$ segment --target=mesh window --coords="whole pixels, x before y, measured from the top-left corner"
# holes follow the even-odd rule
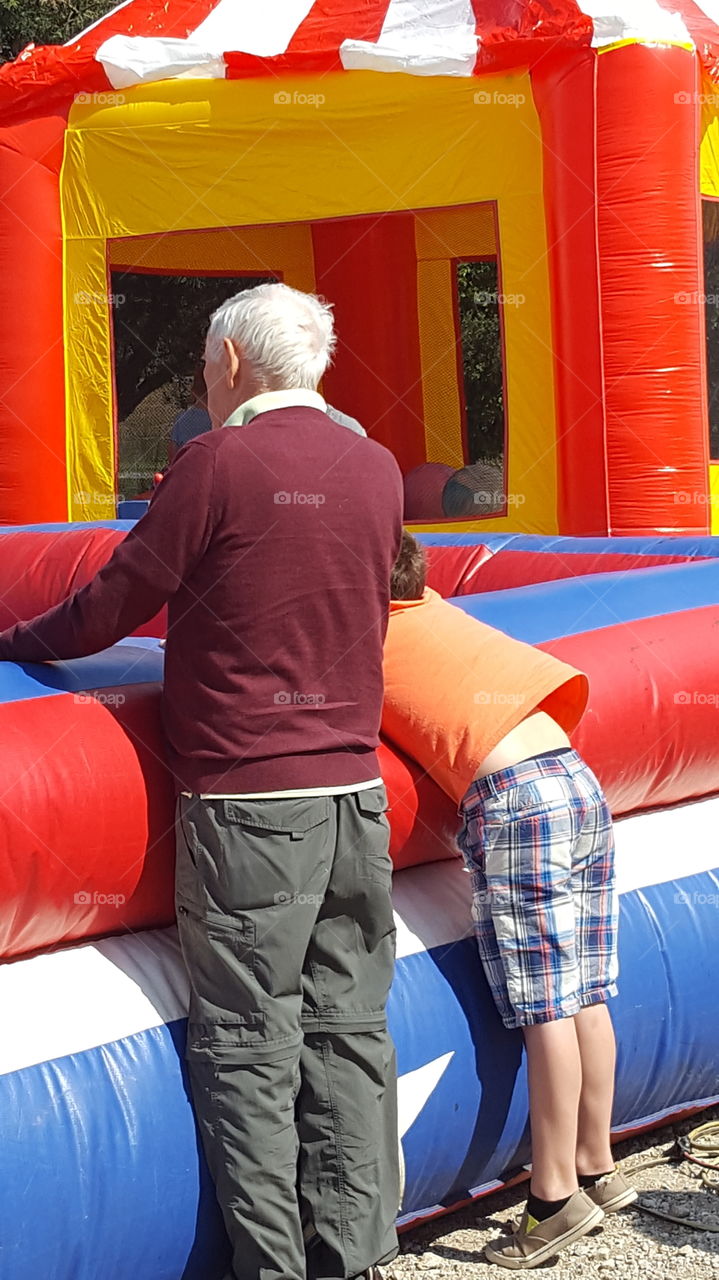
[[[443,494],[443,505],[447,516],[470,518],[501,513],[505,505],[505,417],[498,266],[496,259],[455,263],[455,282],[458,316],[460,356],[460,384],[465,422],[467,464],[448,481]]]
[[[154,474],[168,465],[168,448],[173,425],[183,411],[193,408],[201,430],[203,411],[193,397],[193,379],[202,355],[209,316],[228,296],[275,277],[187,276],[117,270],[112,271],[111,280],[114,365],[118,427],[118,491],[121,498],[130,498],[149,490]]]

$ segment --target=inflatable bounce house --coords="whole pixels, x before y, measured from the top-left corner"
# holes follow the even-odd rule
[[[719,818],[719,539],[708,536],[717,467],[710,465],[703,259],[714,223],[699,204],[719,197],[718,30],[695,1],[630,3],[470,4],[468,0],[263,0],[129,0],[65,48],[30,49],[1,71],[3,200],[0,206],[0,627],[35,615],[90,579],[130,527],[112,519],[117,483],[112,295],[114,272],[274,276],[334,301],[342,345],[325,391],[397,454],[430,558],[430,584],[465,611],[572,662],[590,675],[590,707],[573,740],[601,778],[615,817],[622,910],[620,994],[611,1007],[620,1043],[614,1132],[622,1135],[719,1100],[719,1023],[713,1015],[719,973],[716,829]],[[0,1270],[3,1280],[213,1280],[223,1274],[227,1242],[198,1144],[182,1058],[188,992],[173,922],[173,805],[159,719],[163,615],[98,656],[44,665],[0,663],[0,991],[6,1030],[0,1045]],[[471,932],[469,880],[455,855],[455,808],[412,760],[384,741],[380,756],[390,798],[399,950],[389,1018],[398,1049],[400,1122],[406,1174],[401,1224],[417,1223],[521,1175],[529,1154],[522,1035],[504,1030],[490,1000]],[[501,448],[486,449],[473,426],[459,294],[467,282],[477,310],[493,291],[500,348]],[[502,507],[481,519],[446,519],[446,495],[501,477]]]
[[[122,273],[279,277],[334,301],[342,346],[324,387],[331,402],[355,416],[393,450],[406,474],[430,462],[444,467],[412,487],[408,519],[442,519],[440,479],[490,453],[499,474],[486,528],[549,534],[709,533],[719,465],[710,466],[705,308],[704,249],[719,237],[714,201],[719,197],[719,29],[696,0],[623,0],[618,4],[499,0],[323,0],[128,0],[64,48],[32,48],[0,70],[0,318],[0,518],[8,522],[112,517],[118,488],[112,307]],[[469,289],[485,321],[496,323],[496,418],[489,443],[475,426],[459,295]]]

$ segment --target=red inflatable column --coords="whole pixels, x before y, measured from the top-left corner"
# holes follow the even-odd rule
[[[62,239],[58,179],[66,120],[51,116],[0,130],[0,524],[63,520],[68,518],[62,298]]]
[[[597,58],[594,51],[572,49],[539,59],[532,71],[532,88],[542,127],[545,209],[549,250],[557,426],[559,533],[567,535],[605,535],[609,532],[596,214],[595,163],[595,95]]]
[[[708,438],[702,255],[698,169],[699,68],[696,56],[682,49],[627,46],[598,55],[597,189],[611,534],[708,532]]]
[[[340,410],[358,418],[370,435],[391,449],[404,472],[426,460],[418,324],[416,255],[413,214],[406,213],[375,217],[361,217],[316,224],[312,230],[317,291],[334,304],[339,342],[334,365],[324,378],[327,398]]]

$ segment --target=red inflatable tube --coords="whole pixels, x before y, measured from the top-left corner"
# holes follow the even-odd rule
[[[428,584],[445,598],[517,587],[576,576],[622,570],[627,571],[677,563],[691,563],[708,558],[688,555],[644,555],[621,552],[554,553],[519,550],[503,550],[493,553],[490,547],[481,544],[448,546],[438,545],[425,547],[428,564]]]
[[[563,534],[596,534],[609,532],[607,471],[596,211],[596,78],[598,57],[594,49],[557,48],[536,62],[531,71],[533,93],[541,123],[544,170],[544,198],[548,235],[548,264],[550,272],[557,425],[558,526]]]
[[[379,749],[381,773],[387,789],[391,832],[390,843],[390,855],[396,870],[424,863],[455,857],[454,843],[458,827],[456,807],[432,780],[416,763],[395,747],[383,742]]]
[[[708,443],[701,217],[698,176],[700,124],[699,61],[691,50],[632,44],[601,53],[597,61],[597,210],[600,263],[601,328],[604,356],[607,468],[611,534],[653,533],[708,532],[709,507],[706,501]]]
[[[437,570],[430,558],[429,584],[444,595],[444,585],[450,580],[450,572],[454,579],[454,587],[448,595],[461,595],[500,590],[573,577],[616,571],[632,571],[678,563],[696,563],[709,557],[628,554],[624,553],[559,553],[516,551],[509,550],[490,555],[479,563],[474,563],[474,557],[467,556],[467,567],[462,570],[459,556],[449,565],[445,565],[444,556],[437,561]],[[476,552],[478,547],[451,548],[456,551]],[[441,583],[441,587],[435,586],[435,577]],[[429,548],[444,551],[449,548]]]
[[[3,786],[0,799],[0,955],[11,956],[83,937],[164,925],[173,919],[173,788],[164,761],[157,684],[102,690],[104,703],[87,696],[66,694],[0,705],[0,743]],[[573,742],[599,776],[615,815],[712,793],[719,785],[719,737],[715,727],[719,702],[714,657],[719,627],[719,605],[555,640],[539,646],[588,672],[591,686],[590,706]],[[458,822],[455,805],[409,760],[384,743],[380,750],[381,769],[388,789],[392,857],[396,868],[453,856]]]
[[[0,545],[0,630],[9,627],[19,620],[28,620],[57,604],[91,580],[109,559],[117,545],[127,535],[123,530],[71,528],[63,531],[43,532],[23,531],[3,533]],[[166,609],[132,634],[163,637],[166,633]]]
[[[160,717],[160,685],[144,685],[102,689],[102,702],[88,695],[65,694],[0,705],[0,736],[3,784],[0,799],[0,956],[14,956],[82,938],[167,925],[174,920],[174,786],[165,762]],[[397,867],[451,857],[457,812],[437,786],[411,761],[384,745],[379,752],[390,804],[391,854]]]
[[[573,744],[599,777],[614,815],[705,796],[719,790],[719,734],[716,727],[719,702],[716,655],[719,632],[719,606],[713,606],[650,618],[548,642],[537,646],[584,670],[590,677],[590,700],[588,710],[573,737]]]
[[[123,530],[71,528],[63,531],[41,532],[26,530],[3,534],[0,546],[0,629],[35,616],[87,583],[108,560],[116,546],[126,535]],[[642,555],[623,552],[552,553],[521,550],[501,550],[495,553],[486,544],[426,546],[429,584],[445,598],[521,586],[585,574],[647,568],[665,564],[692,562],[706,557],[682,555]],[[166,613],[165,609],[133,634],[163,637],[166,633]]]
[[[0,735],[3,783],[0,797],[0,955],[11,956],[79,938],[160,926],[170,922],[174,915],[172,874],[174,851],[172,783],[164,762],[159,710],[160,685],[103,689],[104,704],[86,695],[66,694],[0,705]]]
[[[470,545],[442,546],[425,546],[428,568],[428,583],[436,591],[445,598],[478,592],[484,589],[480,584],[482,571],[492,556],[491,548],[483,545]]]
[[[45,109],[43,118],[0,129],[0,385],[0,523],[10,524],[23,521],[66,519],[68,510],[64,387],[62,234],[58,179],[63,152],[65,120]],[[9,116],[0,105],[0,118],[7,125]],[[0,104],[4,100],[0,75]]]

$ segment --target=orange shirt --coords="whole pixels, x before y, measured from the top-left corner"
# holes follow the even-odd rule
[[[381,731],[425,770],[459,804],[483,761],[506,734],[536,709],[547,712],[569,734],[579,723],[588,699],[588,677],[556,658],[475,619],[428,588],[420,600],[392,601],[384,652],[385,690]]]

